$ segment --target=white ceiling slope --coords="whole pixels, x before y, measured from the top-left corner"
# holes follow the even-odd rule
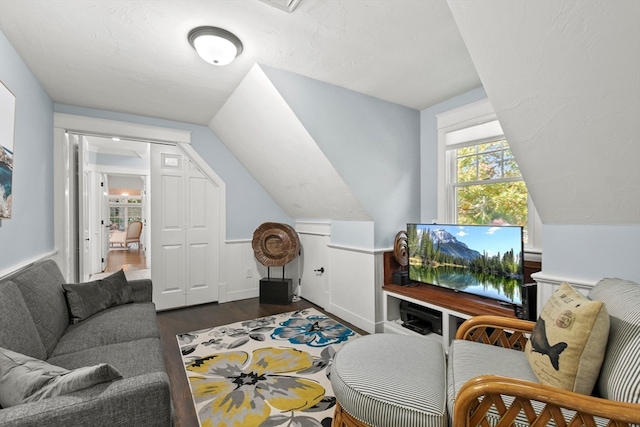
[[[371,220],[369,215],[340,176],[259,66],[254,65],[209,125],[213,131],[282,208],[289,217],[299,219]]]
[[[547,224],[640,224],[640,14],[640,1],[560,1],[546,2],[526,1],[477,2],[449,0],[449,5],[485,88],[513,150],[542,221]]]
[[[0,28],[54,101],[59,103],[207,125],[252,66],[258,63],[299,74],[419,110],[480,86],[480,81],[445,0],[418,1],[414,0],[301,0],[293,12],[288,13],[259,0],[190,0],[174,1],[152,0],[122,1],[0,0]],[[187,32],[200,25],[220,26],[236,34],[244,43],[244,52],[231,64],[222,68],[210,65],[199,58],[187,41]]]

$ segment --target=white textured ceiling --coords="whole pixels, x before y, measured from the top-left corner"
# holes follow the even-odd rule
[[[445,0],[302,0],[291,14],[258,0],[108,1],[0,0],[0,28],[56,103],[108,110],[207,125],[253,65],[258,63],[293,72],[416,109],[422,109],[479,86],[480,82]],[[202,25],[220,26],[236,34],[244,43],[244,50],[234,63],[225,67],[215,67],[202,61],[187,42],[187,34],[193,28]]]

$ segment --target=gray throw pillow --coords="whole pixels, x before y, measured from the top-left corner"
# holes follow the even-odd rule
[[[121,374],[112,366],[104,363],[93,366],[79,368],[71,371],[57,366],[51,365],[44,361],[5,349],[0,347],[0,406],[5,408],[70,393],[90,387],[94,385],[122,378]]]
[[[69,310],[70,318],[71,323],[75,324],[107,308],[128,303],[133,302],[133,293],[131,285],[127,281],[124,271],[121,270],[103,279],[85,283],[71,284],[63,284]]]

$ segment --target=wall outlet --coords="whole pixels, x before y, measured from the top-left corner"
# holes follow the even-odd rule
[[[246,271],[246,278],[251,278],[252,276],[252,269],[250,268],[249,267]]]

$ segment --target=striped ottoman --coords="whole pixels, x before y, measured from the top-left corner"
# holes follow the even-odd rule
[[[347,344],[335,355],[331,372],[331,381],[337,402],[332,427],[370,426],[375,427],[445,427],[447,423],[446,402],[446,376],[444,351],[440,343],[425,338],[390,334],[375,334],[361,337]]]

